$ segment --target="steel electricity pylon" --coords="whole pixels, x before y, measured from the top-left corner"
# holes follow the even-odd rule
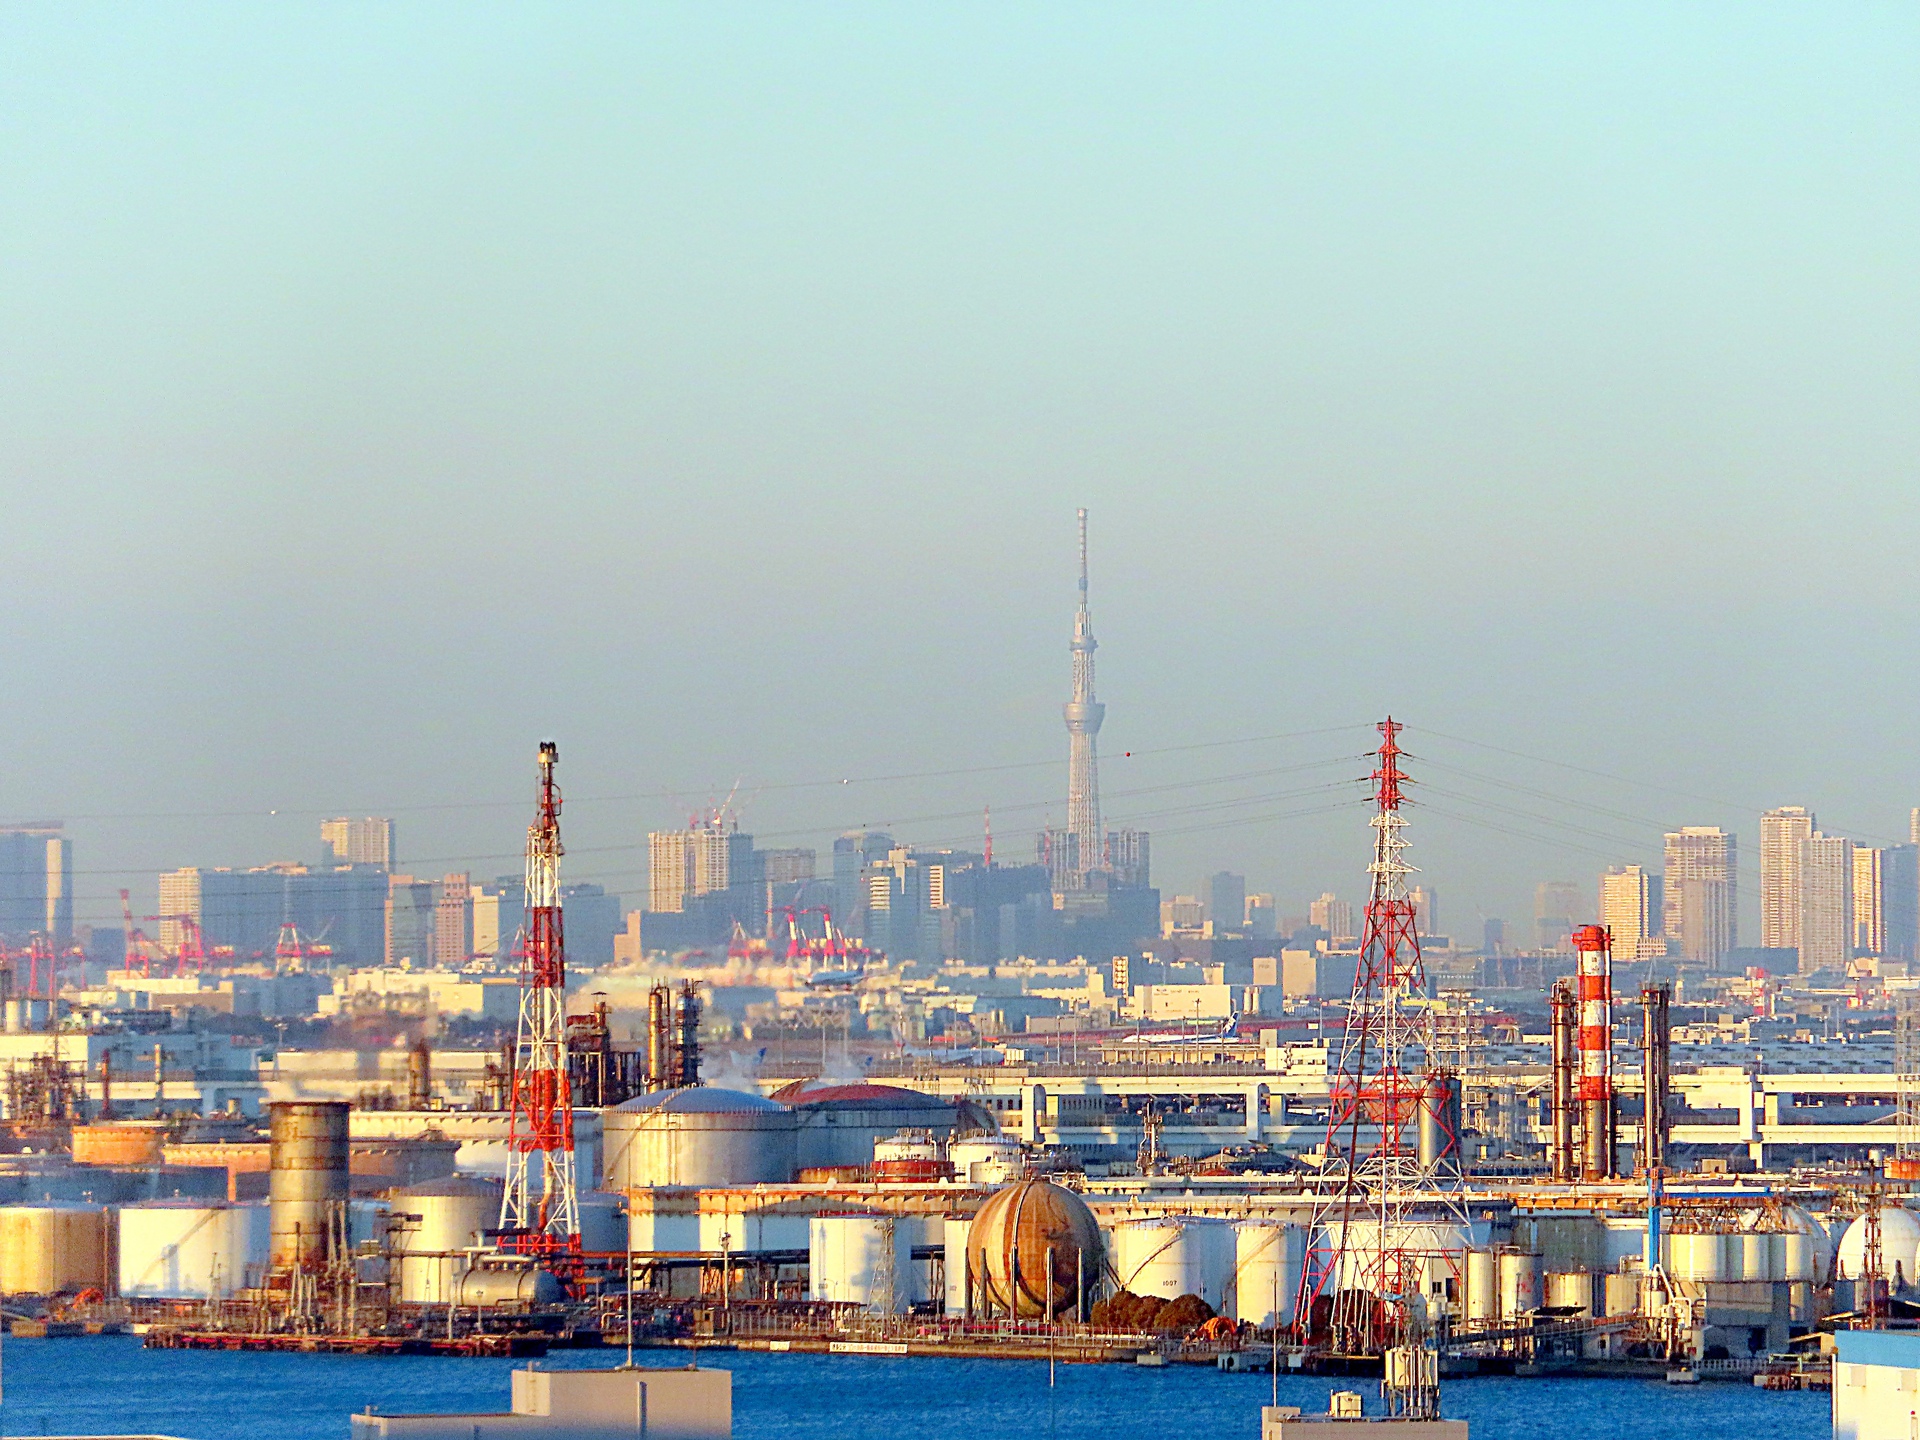
[[[1375,755],[1375,838],[1364,924],[1337,1067],[1333,1072],[1322,1185],[1313,1212],[1295,1319],[1295,1329],[1311,1343],[1345,1354],[1376,1354],[1419,1333],[1450,1288],[1458,1292],[1469,1222],[1461,1196],[1457,1077],[1436,1068],[1432,1013],[1425,1001],[1425,977],[1408,877],[1418,872],[1407,862],[1402,807],[1407,778],[1401,769],[1400,724],[1389,718],[1378,726],[1382,741]]]
[[[549,741],[540,744],[537,814],[528,832],[525,885],[525,916],[516,1061],[513,1073],[508,1170],[500,1218],[503,1244],[520,1251],[552,1257],[578,1253],[580,1243],[572,1111],[565,1038],[565,949],[559,873],[562,848],[559,826],[561,796],[553,778],[558,746]]]

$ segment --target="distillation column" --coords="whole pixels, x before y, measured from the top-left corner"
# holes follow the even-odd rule
[[[1643,1014],[1643,1084],[1644,1088],[1643,1153],[1646,1170],[1652,1175],[1667,1167],[1669,1137],[1668,1098],[1670,1090],[1670,1010],[1671,988],[1664,984],[1644,986],[1641,991]]]
[[[1574,1137],[1574,1127],[1576,1006],[1573,994],[1564,980],[1554,984],[1550,997],[1552,1053],[1550,1103],[1551,1133],[1549,1155],[1551,1179],[1568,1183],[1577,1177]]]
[[[1578,1092],[1583,1118],[1583,1179],[1594,1180],[1611,1178],[1615,1169],[1615,1123],[1611,1063],[1612,1033],[1611,994],[1611,935],[1603,926],[1589,925],[1576,928],[1571,939],[1577,955],[1579,1081]]]

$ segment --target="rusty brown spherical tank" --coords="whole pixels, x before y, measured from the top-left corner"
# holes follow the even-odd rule
[[[1090,1209],[1077,1194],[1037,1177],[1016,1182],[992,1194],[975,1216],[968,1233],[966,1250],[969,1309],[977,1316],[997,1315],[1021,1318],[1083,1319],[1101,1275],[1102,1247],[1099,1229]]]

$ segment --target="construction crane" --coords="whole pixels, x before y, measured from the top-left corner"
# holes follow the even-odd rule
[[[164,960],[166,954],[160,944],[146,935],[135,923],[131,908],[129,891],[123,888],[120,893],[126,936],[126,956],[123,967],[130,972],[137,955],[143,978],[151,978],[153,961],[156,957]]]

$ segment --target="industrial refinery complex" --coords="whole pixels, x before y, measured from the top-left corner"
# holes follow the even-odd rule
[[[1085,519],[1082,511],[1065,827],[1042,832],[1035,864],[926,850],[857,831],[818,880],[810,852],[757,852],[719,810],[651,841],[650,907],[617,932],[591,895],[563,886],[558,747],[542,744],[520,888],[398,877],[385,821],[329,821],[324,867],[166,875],[151,936],[126,905],[117,956],[73,951],[69,843],[58,827],[21,827],[8,842],[49,859],[38,924],[12,954],[5,1007],[6,1150],[0,1158],[0,1281],[15,1334],[134,1330],[154,1348],[537,1356],[559,1346],[640,1345],[1062,1358],[1383,1375],[1389,1414],[1432,1419],[1443,1374],[1635,1374],[1825,1388],[1836,1336],[1919,1321],[1920,1017],[1892,939],[1827,969],[1738,967],[1710,864],[1680,880],[1657,927],[1644,875],[1613,923],[1566,923],[1530,951],[1466,953],[1435,932],[1433,891],[1417,885],[1402,723],[1379,723],[1353,853],[1368,890],[1357,911],[1325,896],[1308,923],[1286,928],[1219,876],[1212,919],[1196,923],[1150,887],[1148,835],[1102,824]],[[330,943],[309,912],[372,886],[383,895],[382,955],[350,924]],[[1806,816],[1804,890],[1822,855]],[[1920,926],[1890,901],[1874,924]],[[247,894],[279,884],[279,914]]]

